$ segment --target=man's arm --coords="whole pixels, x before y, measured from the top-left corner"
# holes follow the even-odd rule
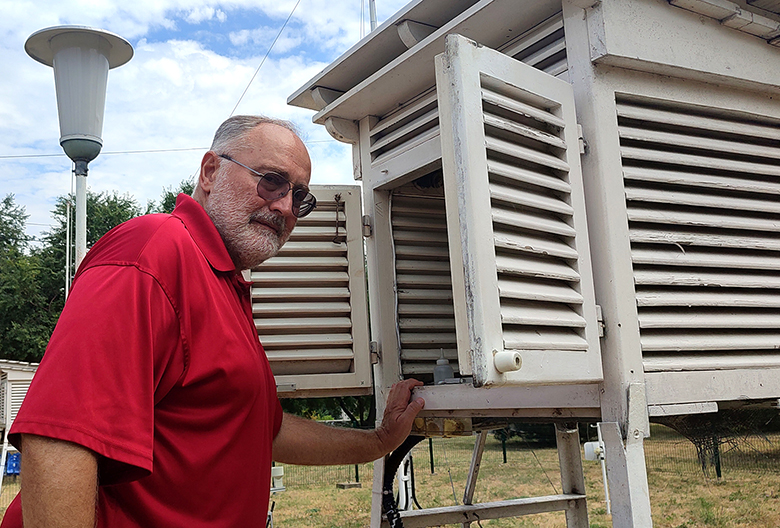
[[[95,527],[97,487],[97,459],[95,453],[77,444],[28,434],[22,434],[21,478],[23,483],[21,494],[24,528],[91,528]]]
[[[331,427],[310,420],[287,414],[284,415],[280,430],[273,442],[273,457],[276,462],[307,465],[337,465],[363,463],[379,459],[399,446],[409,434],[415,418],[424,405],[423,399],[418,399],[410,403],[411,389],[423,384],[417,380],[409,379],[395,384],[389,393],[383,419],[379,428],[369,431]]]

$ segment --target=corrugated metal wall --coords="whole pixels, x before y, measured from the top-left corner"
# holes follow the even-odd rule
[[[780,366],[780,123],[772,119],[708,108],[623,96],[617,100],[618,119],[643,357],[646,371],[683,370]]]

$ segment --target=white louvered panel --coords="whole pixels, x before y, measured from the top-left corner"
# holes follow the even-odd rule
[[[436,361],[443,351],[457,372],[455,328],[444,203],[440,188],[421,189],[413,183],[400,188],[393,194],[391,213],[395,259],[398,324],[402,373],[408,376],[415,375],[426,381],[432,374]]]
[[[29,388],[31,381],[13,381],[9,383],[10,389],[10,423],[14,421],[18,412],[19,411]]]
[[[379,120],[370,130],[370,146],[371,162],[378,166],[390,159],[438,137],[439,133],[439,113],[435,88],[433,87],[426,91]],[[500,51],[551,75],[564,76],[568,69],[562,13],[558,13],[501,47]]]
[[[299,220],[288,242],[277,256],[251,271],[253,310],[255,325],[277,381],[277,386],[286,388],[279,396],[305,397],[310,396],[332,396],[368,393],[371,387],[362,252],[360,193],[357,187],[313,186],[312,191],[318,199],[317,209],[310,215]]]
[[[437,57],[437,81],[440,92],[442,146],[451,252],[462,252],[462,260],[453,261],[453,280],[457,282],[456,310],[461,369],[469,357],[476,385],[580,382],[601,380],[601,373],[595,319],[595,305],[590,277],[587,239],[573,98],[570,85],[508,57],[481,47],[461,37],[450,36],[444,56]],[[556,16],[535,30],[536,44],[523,51],[503,48],[536,65],[556,63],[555,55],[566,51],[555,35],[562,35],[562,20]],[[517,371],[499,371],[493,358],[517,353],[522,357],[523,367]],[[588,271],[584,282],[581,273],[583,267]]]
[[[7,373],[3,372],[0,375],[0,425],[5,426],[8,422],[8,410],[6,409],[6,405],[7,397],[6,392],[9,390],[7,380]]]
[[[757,356],[770,364],[780,363],[780,199],[780,121],[776,118],[722,112],[714,108],[692,107],[658,101],[618,97],[619,127],[641,340],[646,371],[734,368],[754,368]]]

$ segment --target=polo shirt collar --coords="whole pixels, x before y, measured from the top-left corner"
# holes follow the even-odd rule
[[[176,205],[172,214],[182,221],[195,242],[214,270],[222,272],[228,272],[235,271],[235,266],[227,251],[224,242],[209,216],[198,202],[186,194],[179,194],[176,201]]]

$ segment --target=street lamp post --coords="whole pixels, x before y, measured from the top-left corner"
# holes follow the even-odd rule
[[[65,25],[44,29],[33,33],[25,43],[25,50],[33,59],[54,69],[55,83],[62,148],[74,164],[74,173],[76,177],[76,215],[75,254],[76,268],[86,255],[86,180],[89,162],[96,158],[102,147],[102,130],[108,70],[123,65],[133,57],[133,49],[129,42],[117,35],[106,31],[82,26]]]

